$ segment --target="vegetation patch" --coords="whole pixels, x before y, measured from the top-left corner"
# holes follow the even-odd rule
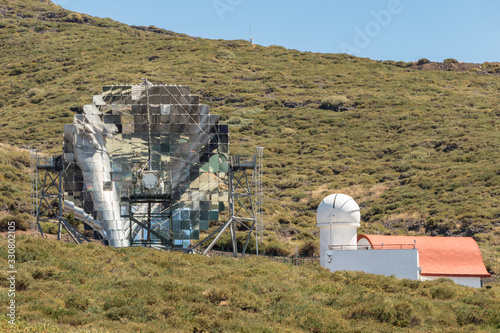
[[[338,95],[334,96],[330,96],[325,98],[321,101],[320,108],[321,109],[337,111],[342,111],[347,110],[347,106],[351,104],[350,100],[345,96],[341,95]]]
[[[31,209],[28,147],[49,155],[61,153],[61,138],[65,124],[106,85],[123,82],[138,83],[144,77],[155,83],[185,84],[225,122],[231,122],[231,154],[252,154],[256,146],[264,147],[264,241],[258,250],[281,255],[318,251],[310,244],[319,241],[314,213],[320,201],[330,193],[345,193],[352,196],[362,208],[361,233],[419,235],[471,236],[478,242],[488,270],[496,276],[500,270],[500,214],[498,210],[500,148],[499,114],[500,63],[466,64],[449,61],[438,63],[421,60],[414,63],[369,60],[344,54],[323,54],[252,45],[245,41],[206,40],[153,27],[131,27],[112,20],[73,13],[46,1],[1,1],[2,15],[0,30],[4,66],[0,72],[0,220],[16,219],[21,229]],[[129,322],[128,330],[140,330],[143,324],[133,313],[147,308],[152,314],[151,321],[166,320],[169,330],[220,330],[211,318],[228,318],[230,330],[237,331],[239,327],[234,318],[243,312],[248,325],[264,329],[271,319],[277,321],[275,332],[284,328],[303,329],[308,325],[318,331],[341,331],[351,315],[367,318],[382,330],[406,329],[395,322],[419,323],[422,331],[427,325],[451,329],[491,329],[496,313],[485,313],[487,320],[477,324],[460,311],[475,311],[471,303],[453,308],[440,305],[458,300],[468,294],[436,281],[436,289],[394,285],[414,297],[425,297],[422,304],[404,299],[414,306],[409,314],[399,313],[396,299],[384,304],[394,307],[391,313],[374,313],[361,309],[355,315],[341,309],[350,308],[343,294],[302,294],[298,300],[286,286],[288,281],[281,275],[265,287],[266,299],[228,308],[211,303],[202,293],[211,288],[225,290],[233,296],[233,289],[208,283],[190,292],[205,301],[195,310],[190,302],[174,308],[171,302],[188,302],[169,289],[180,290],[184,282],[174,279],[161,281],[162,299],[154,312],[146,302],[104,309],[104,303],[116,295],[109,294],[102,302],[100,292],[90,295],[82,324],[91,331],[93,320],[116,323]],[[87,286],[94,278],[84,270],[92,260],[74,253],[52,266],[53,276],[36,266],[25,278],[28,293],[34,284],[42,290],[24,303],[30,308],[24,319],[32,323],[59,320],[69,325],[78,323],[75,306],[66,307],[67,298],[55,297],[54,304],[34,304],[37,297],[46,298],[43,288],[62,290]],[[46,260],[54,255],[51,251],[73,251],[71,247],[44,245],[47,249],[26,241],[17,254],[20,263]],[[118,268],[100,267],[108,288],[129,288],[135,283],[121,278],[126,262],[121,262]],[[148,268],[170,277],[169,271],[193,263],[181,256],[164,258]],[[123,253],[110,249],[104,260],[114,263]],[[223,235],[216,246],[227,250],[231,239]],[[294,280],[294,288],[306,288],[307,280]],[[336,318],[336,325],[320,322],[323,316]],[[348,98],[320,106],[331,96]],[[134,271],[130,276],[140,282],[147,278]],[[250,284],[250,292],[260,297],[260,289]],[[56,232],[54,225],[44,224],[42,230]],[[371,293],[370,288],[357,286],[361,292]],[[134,249],[128,254],[132,257],[143,251]],[[101,255],[97,249],[91,249],[91,255]],[[233,265],[229,261],[212,266]],[[333,278],[347,280],[341,273]],[[149,296],[155,296],[141,283]],[[307,299],[307,306],[301,308],[303,299]],[[181,291],[186,300],[190,293]],[[79,258],[83,264],[68,259]],[[299,324],[294,315],[304,319]]]
[[[17,250],[21,253],[38,253],[31,258],[25,257],[17,266],[19,288],[16,293],[16,304],[22,304],[17,319],[19,329],[39,330],[42,322],[45,331],[56,332],[119,332],[130,331],[131,326],[138,331],[240,331],[251,327],[258,331],[350,332],[369,331],[459,331],[465,328],[470,332],[494,331],[499,328],[500,297],[498,288],[488,289],[476,289],[459,286],[446,279],[422,282],[355,272],[329,272],[316,263],[298,266],[269,260],[265,257],[225,258],[160,251],[144,248],[129,248],[117,249],[95,244],[75,246],[56,241],[24,236],[17,238]],[[1,260],[6,261],[7,239],[2,237],[0,243]],[[8,290],[5,270],[0,277],[0,289]],[[9,329],[6,316],[0,320],[0,328]]]

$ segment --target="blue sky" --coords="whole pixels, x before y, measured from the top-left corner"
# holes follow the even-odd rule
[[[451,57],[464,62],[500,61],[500,0],[462,0],[446,1],[424,0],[268,0],[94,0],[51,0],[67,9],[100,17],[107,17],[131,25],[154,26],[193,36],[214,39],[249,39],[251,30],[256,44],[265,46],[279,45],[296,50],[329,53],[347,53],[376,60],[393,60],[414,61],[424,57],[437,62]]]

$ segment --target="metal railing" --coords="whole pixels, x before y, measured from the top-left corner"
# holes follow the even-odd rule
[[[49,157],[37,156],[36,159],[36,167],[41,168],[46,168],[55,167],[55,162],[53,157]]]
[[[230,155],[230,165],[232,170],[237,170],[254,169],[256,165],[256,155],[250,156],[234,155]]]
[[[374,249],[375,250],[379,250],[381,249],[390,250],[415,249],[415,244],[387,244],[381,243],[383,244],[363,245],[329,245],[328,248],[330,250],[370,250]]]
[[[320,260],[320,257],[315,255],[311,256],[289,255],[269,254],[263,253],[259,253],[258,257],[267,259],[272,261],[290,264],[298,266],[298,265],[311,264],[319,264]],[[209,254],[213,256],[233,257],[233,253],[230,249],[229,251],[223,249],[213,250]],[[256,253],[245,253],[245,257],[257,257]]]

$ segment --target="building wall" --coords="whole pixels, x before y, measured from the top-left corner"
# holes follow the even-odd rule
[[[443,276],[421,276],[421,280],[423,281],[434,280],[441,278],[446,278],[451,280],[457,284],[465,286],[477,288],[481,288],[482,287],[482,283],[481,278],[477,277],[463,277]]]
[[[342,270],[361,271],[368,273],[389,276],[394,275],[396,278],[419,279],[419,271],[418,250],[414,249],[396,250],[393,249],[389,250],[360,250],[354,251],[330,250],[324,251],[324,258],[320,258],[320,262],[325,262],[321,265],[333,272]]]
[[[356,227],[349,224],[343,225],[339,223],[334,224],[328,224],[319,226],[320,232],[320,265],[324,267],[325,263],[325,253],[331,245],[334,249],[353,250],[357,250],[357,238]]]

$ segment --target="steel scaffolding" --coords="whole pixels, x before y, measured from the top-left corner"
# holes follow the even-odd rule
[[[76,243],[81,243],[84,241],[90,242],[90,240],[82,234],[74,227],[65,220],[62,215],[63,201],[63,191],[62,186],[63,182],[64,164],[62,155],[51,157],[39,156],[35,149],[30,152],[32,191],[31,197],[32,201],[32,213],[35,220],[34,232],[37,236],[39,232],[42,237],[44,237],[40,222],[50,222],[58,224],[57,240],[61,240],[61,233],[63,227],[69,235]]]
[[[258,243],[263,241],[263,232],[264,228],[263,223],[263,215],[262,210],[263,198],[262,179],[263,147],[256,147],[256,162],[253,182],[255,187],[254,194],[255,192],[255,209],[256,231],[256,253],[258,256]]]
[[[222,225],[191,249],[193,251],[211,238],[215,236],[211,243],[202,253],[206,255],[213,247],[224,232],[228,229],[230,230],[233,253],[234,258],[238,256],[238,244],[236,235],[238,231],[247,232],[245,243],[242,248],[241,257],[245,255],[252,233],[255,235],[256,247],[256,252],[258,255],[258,244],[263,238],[263,222],[262,205],[263,201],[262,182],[262,169],[263,147],[257,147],[255,156],[230,156],[229,187],[229,212],[230,216],[227,222]],[[248,172],[251,172],[251,176],[250,181]]]

